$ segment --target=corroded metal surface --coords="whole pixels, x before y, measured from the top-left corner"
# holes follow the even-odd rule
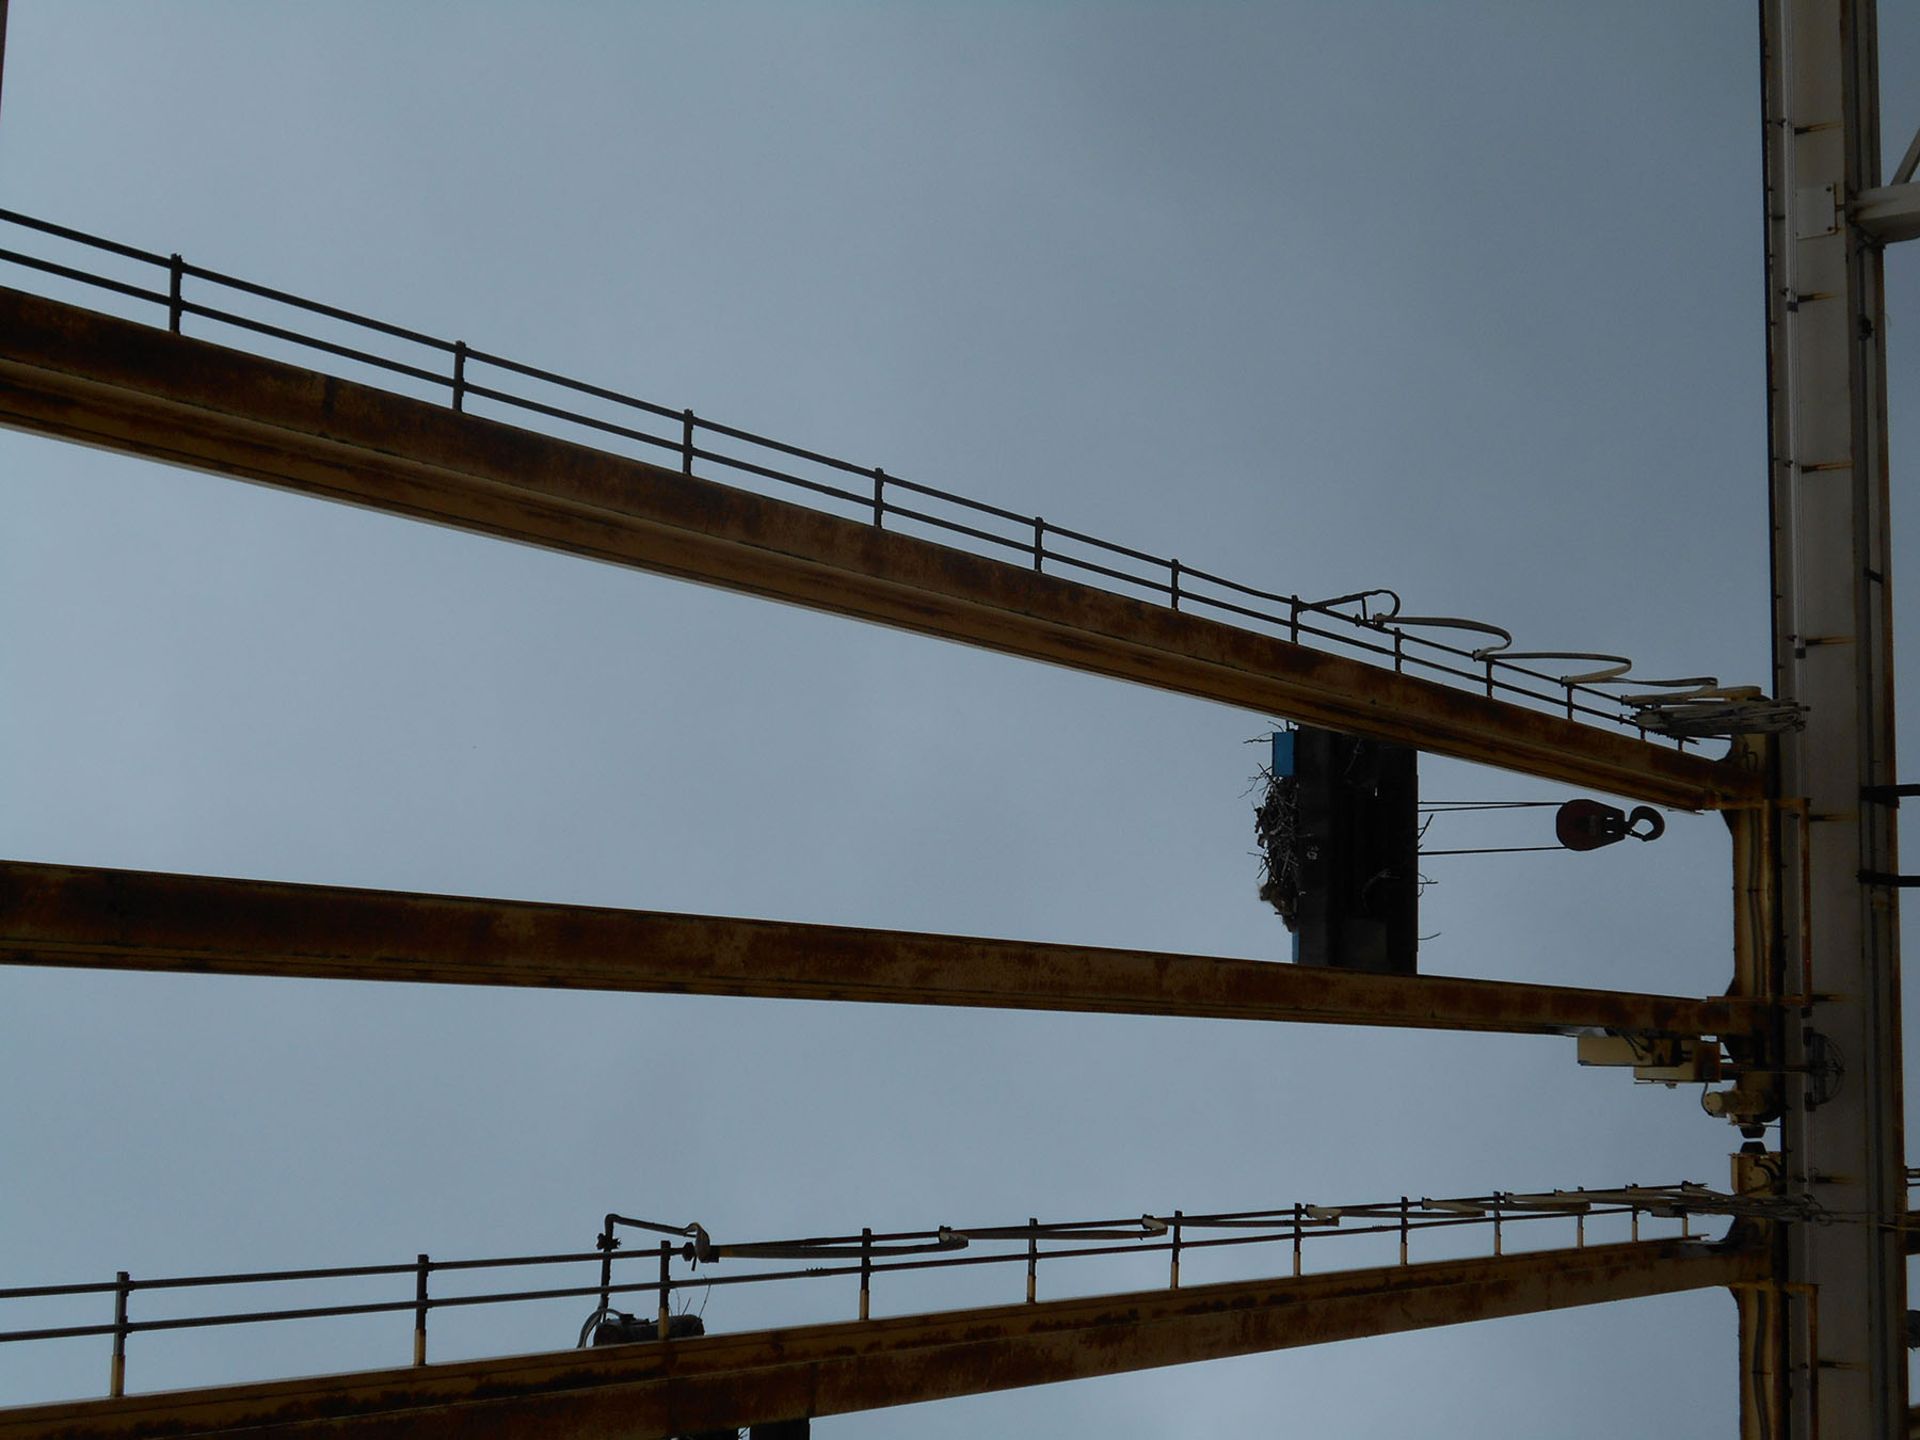
[[[278,1382],[0,1411],[0,1440],[136,1440],[239,1433],[430,1440],[538,1434],[547,1440],[636,1439],[773,1420],[834,1414],[1693,1289],[1756,1283],[1767,1274],[1764,1253],[1664,1240],[1001,1307]]]
[[[1732,998],[1695,999],[1439,977],[1370,975],[1248,960],[728,918],[0,861],[0,960],[23,964],[1092,1011],[1538,1033],[1593,1027],[1699,1036],[1752,1034],[1770,1013],[1761,1003]]]
[[[865,619],[1657,803],[1720,809],[1758,803],[1764,790],[1758,773],[1073,582],[419,401],[11,290],[0,290],[0,423]]]

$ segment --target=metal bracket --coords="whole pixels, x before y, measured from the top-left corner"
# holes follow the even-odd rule
[[[1724,1067],[1718,1043],[1697,1037],[1605,1032],[1577,1035],[1577,1060],[1581,1065],[1631,1068],[1637,1083],[1663,1083],[1670,1087],[1683,1083],[1705,1083],[1723,1079]]]
[[[1920,238],[1920,183],[1909,181],[1860,191],[1850,208],[1853,224],[1872,240],[1882,245]]]
[[[1864,802],[1885,804],[1897,809],[1901,799],[1920,797],[1920,784],[1894,784],[1889,785],[1863,786],[1860,793]]]
[[[1811,1112],[1833,1099],[1845,1074],[1845,1064],[1838,1047],[1823,1033],[1810,1029],[1805,1032],[1805,1050],[1808,1080],[1804,1107]]]

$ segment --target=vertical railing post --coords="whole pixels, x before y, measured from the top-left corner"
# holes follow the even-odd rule
[[[128,1299],[130,1288],[130,1273],[122,1271],[116,1274],[114,1328],[110,1369],[109,1396],[117,1398],[125,1394],[125,1353],[128,1330]]]
[[[169,331],[176,335],[181,333],[183,312],[183,293],[184,261],[180,254],[176,253],[170,256],[169,269]]]
[[[596,1239],[596,1248],[602,1252],[600,1282],[599,1309],[603,1320],[610,1305],[613,1254],[619,1243],[614,1234],[615,1216],[610,1213],[605,1218],[602,1232]]]
[[[1490,656],[1484,660],[1485,674],[1485,689],[1487,696],[1491,698],[1495,695],[1496,684],[1494,673],[1494,659]]]
[[[1409,1263],[1409,1197],[1402,1195],[1399,1204],[1399,1262],[1403,1267]]]
[[[1170,596],[1171,608],[1176,611],[1180,610],[1181,588],[1180,584],[1182,569],[1181,562],[1176,557],[1169,562],[1170,572]]]
[[[859,1303],[859,1319],[866,1322],[870,1317],[870,1290],[872,1267],[872,1227],[862,1227]]]
[[[1030,1225],[1026,1282],[1026,1299],[1028,1303],[1035,1303],[1037,1299],[1038,1224],[1037,1217],[1030,1217]]]
[[[1394,668],[1396,674],[1403,673],[1404,669],[1404,643],[1405,635],[1403,631],[1396,628],[1393,632],[1393,646]]]
[[[1043,518],[1037,516],[1034,521],[1033,555],[1034,559],[1034,571],[1039,572],[1043,570],[1045,522]]]
[[[413,1348],[413,1365],[424,1366],[427,1362],[427,1333],[429,1257],[425,1252],[417,1255]]]
[[[669,1339],[671,1314],[669,1301],[671,1285],[670,1268],[671,1242],[662,1240],[659,1248],[660,1270],[658,1322],[658,1338],[663,1341]]]
[[[883,529],[885,508],[884,488],[886,480],[884,469],[875,466],[873,473],[873,524],[876,529]]]
[[[1640,1212],[1636,1201],[1630,1200],[1630,1237],[1632,1241],[1638,1242],[1640,1238]],[[1627,1188],[1630,1192],[1638,1189],[1637,1185],[1630,1184]]]
[[[1180,1289],[1180,1255],[1182,1243],[1182,1233],[1183,1211],[1175,1210],[1171,1230],[1170,1269],[1170,1289]]]
[[[463,412],[466,389],[465,371],[468,349],[464,341],[456,341],[453,348],[454,359],[452,389],[452,408],[457,412]]]
[[[683,425],[682,448],[682,474],[689,476],[693,474],[695,416],[691,408],[685,408],[682,413]]]
[[[1576,1248],[1584,1248],[1586,1237],[1586,1210],[1582,1208],[1576,1211]],[[1582,1192],[1585,1187],[1581,1187]]]
[[[1493,1253],[1497,1258],[1503,1254],[1503,1234],[1502,1197],[1500,1192],[1495,1192],[1492,1201],[1494,1245]]]
[[[1292,1274],[1298,1278],[1302,1273],[1302,1205],[1296,1202],[1293,1207],[1292,1264]]]
[[[1300,617],[1301,603],[1297,597],[1291,597],[1289,603],[1290,642],[1296,645],[1300,643]]]

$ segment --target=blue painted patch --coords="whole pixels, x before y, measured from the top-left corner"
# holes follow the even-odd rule
[[[1275,731],[1272,736],[1272,755],[1271,768],[1274,775],[1282,777],[1291,777],[1295,774],[1294,748],[1294,731]]]

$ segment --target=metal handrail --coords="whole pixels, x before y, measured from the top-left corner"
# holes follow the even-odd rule
[[[1691,1235],[1690,1215],[1739,1213],[1740,1200],[1691,1184],[1592,1191],[1505,1193],[1441,1200],[1403,1196],[1394,1201],[1338,1206],[1298,1204],[1268,1209],[1188,1214],[1182,1211],[1092,1220],[852,1233],[714,1246],[700,1226],[670,1227],[611,1215],[594,1250],[435,1261],[423,1253],[413,1262],[136,1278],[123,1270],[111,1281],[0,1288],[0,1302],[111,1295],[116,1309],[112,1322],[0,1330],[0,1344],[112,1337],[111,1394],[123,1393],[127,1339],[140,1333],[414,1312],[416,1363],[424,1363],[427,1316],[432,1310],[567,1299],[594,1300],[603,1315],[615,1296],[652,1295],[663,1314],[675,1288],[753,1285],[795,1280],[860,1276],[860,1318],[866,1319],[868,1290],[874,1275],[990,1265],[1026,1265],[1030,1301],[1041,1261],[1168,1253],[1170,1288],[1180,1285],[1179,1256],[1189,1251],[1279,1245],[1291,1247],[1293,1274],[1303,1274],[1303,1250],[1308,1241],[1398,1234],[1401,1264],[1410,1263],[1410,1238],[1417,1232],[1475,1226],[1491,1228],[1496,1255],[1508,1225],[1547,1220],[1574,1221],[1576,1247],[1587,1244],[1586,1222],[1594,1217],[1627,1215],[1636,1241],[1643,1217],[1679,1218],[1682,1236]],[[132,1319],[129,1297],[148,1292],[215,1287],[268,1287],[338,1280],[411,1277],[411,1297]],[[428,1291],[431,1276],[509,1268],[586,1265],[599,1267],[599,1282],[435,1296]],[[677,1236],[695,1234],[699,1240],[622,1249],[613,1235],[615,1222]],[[797,1267],[715,1275],[711,1266],[727,1259],[794,1261]],[[658,1261],[659,1279],[615,1282],[612,1266],[628,1261]]]
[[[0,224],[163,270],[169,282],[164,292],[19,250],[0,248],[0,262],[163,307],[176,334],[187,317],[296,346],[449,390],[456,410],[472,399],[678,455],[688,476],[696,463],[766,480],[851,507],[878,528],[891,516],[1030,559],[1034,570],[1065,567],[1086,581],[1178,610],[1201,609],[1268,628],[1295,643],[1317,643],[1494,696],[1651,736],[1630,705],[1609,690],[1472,650],[1325,602],[1248,585],[1194,566],[914,480],[548,370],[266,285],[2,208]],[[186,281],[229,294],[250,297],[453,358],[453,370],[390,356],[187,297]],[[677,424],[678,435],[663,435],[474,380],[473,367],[488,368]],[[856,491],[783,469],[775,457],[862,479],[869,487]],[[937,502],[976,520],[893,502],[889,489]],[[754,454],[731,454],[698,443],[703,436],[744,445]],[[1064,552],[1048,539],[1093,549],[1100,559]],[[1012,536],[989,528],[992,521],[1019,527]]]

